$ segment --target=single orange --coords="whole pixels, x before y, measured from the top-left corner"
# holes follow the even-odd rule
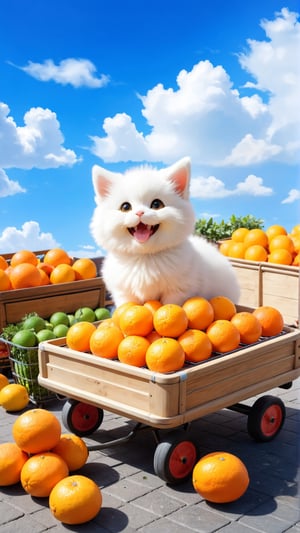
[[[38,258],[37,257],[32,251],[26,250],[21,250],[17,252],[11,257],[10,264],[13,268],[14,267],[23,263],[29,263],[35,266],[37,266],[38,262]]]
[[[240,334],[240,342],[244,344],[251,344],[257,342],[260,337],[262,333],[262,327],[259,321],[252,312],[242,311],[237,313],[232,317],[231,321],[235,326],[238,330]]]
[[[120,317],[120,321],[119,322],[121,330],[124,336],[131,335],[135,335],[146,336],[152,331],[153,327],[153,315],[151,310],[145,306],[136,304],[137,305],[129,306],[123,312]]]
[[[128,336],[121,340],[118,347],[118,358],[120,362],[128,364],[134,366],[138,367],[142,367],[146,365],[146,354],[147,350],[150,345],[149,341],[146,337],[140,336],[132,335]]]
[[[18,416],[13,425],[12,430],[13,437],[17,445],[24,451],[30,454],[34,454],[52,449],[59,441],[61,433],[61,426],[59,421],[54,414],[47,410],[40,408],[31,409]]]
[[[54,266],[43,262],[39,262],[37,266],[38,268],[38,269],[42,270],[49,276],[53,270],[54,268]]]
[[[268,244],[268,238],[266,234],[261,228],[250,229],[249,231],[245,237],[244,242],[247,248],[248,247],[257,244],[258,244],[266,248],[267,248]]]
[[[19,448],[16,443],[8,442],[0,444],[0,486],[7,486],[15,484],[20,481],[20,476],[22,468],[25,463],[28,459],[28,455]]]
[[[228,254],[227,252],[228,257],[243,259],[245,254],[246,249],[246,245],[242,242],[238,242],[232,241],[228,249]]]
[[[96,328],[95,324],[91,322],[86,321],[76,322],[69,327],[66,336],[66,343],[69,348],[81,352],[88,352],[90,349],[90,339]]]
[[[244,227],[240,227],[233,231],[232,236],[231,234],[231,239],[236,242],[244,242],[244,240],[246,236],[249,232],[249,229]]]
[[[0,255],[0,269],[5,270],[9,267],[7,266],[9,266],[7,261],[4,257]]]
[[[294,251],[294,244],[292,238],[287,235],[279,235],[271,239],[269,245],[269,249],[271,253],[276,250],[280,249],[284,249],[288,251],[292,255]]]
[[[40,272],[37,267],[30,263],[21,263],[12,268],[9,274],[10,281],[13,289],[19,289],[24,288],[35,287],[40,286],[42,281]]]
[[[213,308],[214,314],[214,320],[224,319],[225,320],[230,320],[232,317],[236,312],[236,307],[233,301],[228,298],[229,297],[221,296],[216,296],[212,298],[209,301]]]
[[[145,307],[147,307],[154,315],[154,313],[158,308],[162,306],[161,302],[158,300],[149,300],[144,303]]]
[[[60,264],[55,267],[54,268],[50,275],[50,282],[53,284],[57,284],[62,283],[71,282],[75,281],[76,277],[75,271],[73,270],[72,266],[71,266],[67,264]]]
[[[11,289],[12,287],[9,276],[8,275],[4,270],[0,268],[0,291],[6,291]]]
[[[300,253],[298,253],[294,258],[292,264],[294,266],[300,266]]]
[[[91,279],[96,277],[97,275],[97,268],[95,263],[92,259],[86,258],[82,258],[75,260],[72,265],[73,270],[75,271],[76,279],[77,280]]]
[[[120,343],[124,337],[121,331],[112,320],[108,319],[111,322],[107,325],[107,321],[101,322],[97,328],[92,334],[90,340],[90,350],[92,354],[101,357],[109,359],[113,359],[117,358],[118,352],[118,347]]]
[[[295,225],[292,229],[291,234],[293,235],[297,235],[299,234],[300,236],[300,224]]]
[[[119,328],[120,325],[120,316],[128,307],[133,306],[138,304],[135,302],[125,302],[119,306],[115,308],[112,314],[112,319]]]
[[[41,278],[41,286],[48,285],[50,284],[50,279],[46,272],[42,269],[38,269],[40,270]]]
[[[0,405],[5,409],[10,412],[20,411],[26,407],[30,401],[29,397],[28,392],[25,386],[19,383],[10,383],[3,387],[0,391]]]
[[[219,250],[222,255],[227,256],[228,256],[228,254],[229,248],[232,242],[231,238],[226,240],[222,241],[221,242],[219,245]]]
[[[234,350],[238,348],[240,341],[240,334],[238,330],[231,321],[219,319],[213,322],[208,328],[206,332],[211,342],[213,347],[213,351],[221,353],[225,353]]]
[[[69,475],[69,471],[66,462],[59,455],[52,452],[42,452],[31,456],[26,462],[22,468],[20,478],[22,486],[27,493],[35,497],[48,497],[54,486],[61,480]]]
[[[236,456],[227,452],[213,452],[202,457],[194,467],[192,477],[193,488],[205,499],[210,502],[217,503],[228,503],[239,499],[246,491],[249,485],[249,475],[246,467],[242,461]]]
[[[185,312],[188,319],[188,328],[194,329],[205,330],[210,324],[214,319],[214,311],[212,306],[210,302],[206,299],[202,297],[192,297],[185,301],[182,307]]]
[[[268,258],[268,254],[266,248],[258,244],[250,246],[245,250],[244,259],[247,260],[259,262],[266,262]]]
[[[93,480],[88,477],[80,475],[73,475],[65,478],[58,482],[52,490],[49,497],[49,507],[52,514],[58,521],[68,525],[74,525],[86,523],[96,517],[100,510],[102,505],[102,494],[100,489]]]
[[[153,320],[154,329],[162,336],[171,337],[175,338],[182,334],[188,327],[188,318],[183,308],[176,304],[164,304],[154,313]]]
[[[281,235],[287,235],[287,231],[286,230],[283,226],[276,224],[269,226],[266,230],[266,234],[268,238],[269,242],[276,236]]]
[[[283,329],[284,325],[284,320],[282,315],[279,310],[271,306],[260,306],[253,311],[254,316],[258,319],[261,324],[262,328],[262,336],[275,336],[281,333]]]
[[[1,373],[0,374],[0,390],[6,386],[10,383],[9,380],[6,375],[5,375]]]
[[[162,337],[162,336],[158,334],[155,330],[152,330],[146,337],[150,343],[154,342],[156,340]]]
[[[183,334],[179,336],[178,341],[184,351],[186,361],[196,363],[207,359],[211,356],[212,352],[212,344],[208,336],[205,332],[198,329],[187,329]]]
[[[284,249],[274,249],[268,256],[268,262],[271,263],[287,265],[291,265],[293,261],[293,256],[288,250],[283,248]]]
[[[88,448],[83,439],[77,435],[70,433],[65,433],[61,435],[59,442],[51,451],[57,454],[62,457],[66,463],[68,467],[69,471],[74,471],[79,469],[83,467],[86,462],[88,458],[89,453]]]
[[[182,347],[176,339],[167,337],[163,337],[151,343],[146,353],[146,365],[151,371],[160,372],[173,372],[179,370],[183,367],[185,360],[185,354]]]
[[[291,233],[290,238],[292,239],[294,247],[295,252],[298,253],[300,252],[300,234],[292,235]]]
[[[71,265],[72,263],[72,259],[65,250],[64,250],[60,248],[53,248],[49,250],[48,250],[44,256],[43,261],[43,262],[53,266],[55,267],[60,264],[64,264]]]

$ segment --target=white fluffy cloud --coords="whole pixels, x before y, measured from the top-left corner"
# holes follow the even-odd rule
[[[15,227],[6,227],[1,235],[0,233],[0,253],[12,253],[17,250],[28,249],[35,251],[48,249],[59,245],[54,238],[51,233],[46,233],[42,232],[38,223],[34,221],[27,221],[22,226],[20,230]]]
[[[79,59],[70,58],[63,60],[57,65],[50,59],[44,61],[44,63],[36,63],[29,61],[27,66],[19,68],[31,76],[43,82],[53,81],[59,84],[65,85],[69,84],[77,88],[83,86],[91,88],[100,88],[106,86],[109,82],[109,76],[103,74],[98,77],[96,75],[96,67],[92,62],[86,59]]]
[[[5,197],[14,195],[18,193],[25,193],[26,191],[25,189],[21,187],[19,183],[10,179],[9,178],[3,169],[0,168],[0,197],[4,198]]]
[[[248,52],[239,56],[240,66],[252,76],[246,85],[253,94],[241,96],[222,66],[214,66],[208,61],[201,61],[189,71],[185,70],[180,71],[177,77],[177,89],[165,88],[161,83],[149,90],[146,95],[139,97],[143,105],[142,114],[151,130],[147,136],[138,131],[130,116],[124,113],[105,119],[103,126],[105,137],[93,136],[91,151],[107,162],[148,160],[168,163],[189,153],[195,164],[220,166],[225,165],[241,166],[275,160],[293,163],[299,159],[299,133],[300,119],[295,110],[298,106],[298,97],[300,88],[298,51],[300,36],[300,29],[296,14],[283,9],[272,21],[263,21],[262,25],[268,40],[262,41],[248,41]]]
[[[300,190],[298,189],[291,189],[288,194],[288,196],[280,203],[285,204],[293,203],[296,201],[300,200]]]
[[[54,168],[64,165],[72,165],[76,163],[78,159],[74,151],[63,147],[64,139],[55,113],[48,109],[44,109],[39,107],[31,109],[24,114],[24,126],[17,126],[13,118],[10,114],[9,107],[4,103],[0,103],[0,137],[1,141],[0,160],[0,167],[5,168],[9,168],[13,167],[27,169],[34,168]]]
[[[262,178],[254,175],[248,175],[244,181],[237,183],[236,187],[232,189],[228,189],[223,181],[213,176],[209,176],[208,178],[202,177],[192,178],[190,189],[191,198],[214,199],[241,195],[256,196],[269,196],[273,194],[273,189],[265,186],[264,187]]]

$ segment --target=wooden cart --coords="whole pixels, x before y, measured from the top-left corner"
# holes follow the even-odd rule
[[[155,373],[145,368],[132,367],[115,360],[109,360],[85,353],[81,353],[67,348],[63,338],[41,343],[39,349],[39,383],[48,389],[69,398],[64,405],[62,415],[64,425],[72,432],[84,437],[92,434],[101,425],[104,409],[136,421],[136,427],[120,440],[129,440],[140,428],[151,427],[158,442],[154,456],[154,469],[157,475],[169,483],[182,481],[189,477],[198,458],[197,444],[189,439],[187,429],[189,423],[203,416],[224,408],[229,408],[248,415],[248,433],[257,441],[268,441],[276,436],[284,423],[285,409],[282,399],[269,395],[261,396],[251,407],[240,403],[246,399],[258,395],[278,386],[288,388],[300,374],[300,330],[295,328],[286,327],[280,336],[261,340],[254,345],[243,347],[225,355],[218,354],[199,364],[186,366],[182,370],[168,374]],[[105,448],[120,442],[119,440],[90,446],[90,450]],[[165,428],[172,431],[162,432]]]

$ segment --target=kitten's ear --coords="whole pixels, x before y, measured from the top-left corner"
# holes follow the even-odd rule
[[[94,165],[92,169],[92,178],[94,189],[96,196],[104,197],[108,195],[110,191],[112,185],[115,180],[116,174],[96,165]]]
[[[180,160],[173,165],[168,167],[167,171],[168,175],[168,179],[174,184],[176,192],[181,196],[187,200],[189,196],[189,186],[191,166],[190,157],[185,157]]]

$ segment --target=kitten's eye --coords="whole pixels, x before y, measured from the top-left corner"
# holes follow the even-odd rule
[[[150,207],[153,209],[160,209],[164,207],[166,205],[159,199],[154,199],[151,204]]]
[[[130,203],[129,202],[125,202],[121,204],[120,209],[120,210],[124,212],[129,211],[133,208],[132,207]]]

